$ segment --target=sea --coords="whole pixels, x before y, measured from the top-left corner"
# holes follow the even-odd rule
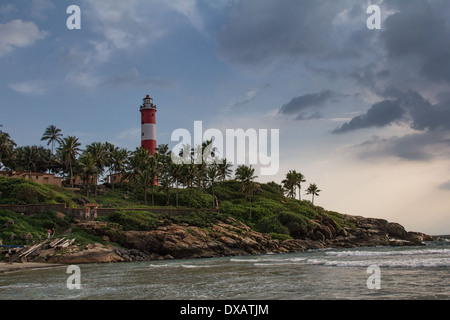
[[[430,242],[424,246],[412,247],[381,247],[317,250],[298,253],[276,254],[184,260],[170,260],[104,264],[81,264],[76,272],[66,266],[40,269],[15,271],[0,274],[0,300],[224,300],[424,300],[450,300],[450,241],[443,239],[442,241]],[[79,284],[79,289],[73,286]]]

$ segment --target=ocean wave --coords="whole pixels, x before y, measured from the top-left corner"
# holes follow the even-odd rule
[[[149,267],[152,268],[165,268],[174,267],[178,267],[181,265],[175,264],[150,264]]]
[[[298,262],[306,260],[306,258],[283,258],[279,259],[275,258],[265,258],[245,259],[240,259],[232,258],[228,261],[232,262],[236,262],[253,263],[258,263],[262,264],[266,263],[282,263],[280,264],[287,263]]]
[[[304,263],[308,260],[305,258],[296,258],[294,259],[285,259],[275,260],[264,262],[257,262],[252,265],[256,266],[281,266],[285,265],[294,264]]]
[[[217,265],[211,264],[212,265],[207,264],[205,265],[201,265],[197,264],[195,265],[181,264],[183,265],[179,265],[183,268],[189,269],[204,268],[208,268],[221,267],[221,265]]]
[[[353,261],[341,260],[334,260],[312,259],[308,259],[307,264],[319,265],[341,267],[367,267],[372,265],[376,265],[379,267],[400,267],[415,268],[419,268],[426,267],[424,268],[443,267],[450,267],[450,258],[429,258],[425,259],[414,259],[392,260],[357,260]]]
[[[407,255],[450,255],[450,249],[424,249],[422,250],[415,250],[393,251],[336,251],[326,252],[325,254],[329,256],[343,257],[352,256],[384,256]]]

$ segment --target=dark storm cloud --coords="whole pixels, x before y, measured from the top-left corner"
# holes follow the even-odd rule
[[[340,127],[334,130],[333,133],[338,134],[356,130],[361,129],[375,127],[381,127],[389,125],[396,121],[400,120],[404,114],[404,109],[400,105],[398,101],[385,100],[375,104],[368,110],[366,114],[361,115],[354,118],[349,122],[344,124]]]
[[[401,137],[394,137],[382,139],[375,138],[357,146],[359,156],[364,159],[371,158],[388,157],[392,156],[407,160],[420,161],[427,161],[439,156],[450,157],[450,92],[443,92],[439,94],[440,102],[433,104],[415,91],[403,92],[392,87],[385,91],[385,96],[395,99],[388,103],[384,101],[375,105],[365,114],[353,119],[339,128],[335,129],[333,133],[344,133],[377,125],[386,126],[394,122],[400,122],[411,127],[417,132]]]
[[[301,112],[295,119],[296,120],[301,121],[308,120],[312,120],[321,119],[323,117],[321,113],[317,112],[313,113],[314,114],[309,114]]]
[[[355,1],[347,0],[338,1],[320,0],[304,0],[300,1],[282,0],[243,0],[237,2],[228,15],[228,19],[223,29],[217,34],[218,52],[228,61],[237,64],[259,66],[269,63],[283,56],[291,57],[310,56],[310,55],[327,57],[337,48],[332,35],[333,27],[333,21],[338,13],[344,9],[354,7]]]
[[[334,130],[334,134],[357,133],[366,128],[382,128],[398,123],[413,129],[415,134],[404,137],[393,137],[359,146],[362,151],[376,150],[365,154],[374,156],[378,154],[391,155],[404,159],[425,161],[439,154],[439,148],[449,150],[450,120],[450,15],[449,0],[386,0],[379,4],[384,18],[381,30],[374,31],[366,29],[367,3],[356,0],[304,0],[300,1],[282,0],[236,0],[227,12],[223,28],[216,34],[217,50],[220,56],[230,63],[240,66],[262,67],[284,59],[304,65],[315,77],[331,81],[314,92],[293,98],[279,109],[279,114],[290,115],[297,120],[309,120],[330,116],[318,113],[318,108],[334,101],[329,95],[340,97],[350,93],[363,98],[368,93],[379,97],[379,102],[369,106],[360,105],[368,110]],[[341,91],[336,91],[338,80]],[[333,88],[334,92],[323,90],[329,88]],[[440,89],[443,93],[435,94]]]
[[[442,92],[440,95],[442,101],[434,105],[417,92],[413,91],[404,92],[392,87],[384,90],[384,95],[389,98],[393,98],[395,100],[385,100],[375,104],[369,109],[367,113],[354,118],[349,122],[334,130],[333,133],[345,133],[361,129],[373,127],[382,127],[387,126],[397,121],[407,124],[413,129],[420,131],[445,131],[450,130],[450,92]]]
[[[446,22],[449,12],[448,1],[442,1],[438,0],[432,1],[421,0],[419,1],[385,1],[386,6],[391,6],[399,11],[386,19],[385,24],[385,29],[382,33],[381,39],[385,46],[390,57],[396,59],[410,59],[411,67],[417,68],[420,74],[433,81],[441,81],[450,82],[450,61],[448,58],[450,54],[450,43],[448,40],[450,36],[449,24]]]
[[[307,94],[293,98],[291,101],[284,105],[280,108],[279,113],[287,115],[298,114],[302,111],[308,108],[314,107],[321,106],[326,102],[334,97],[335,95],[331,90],[325,90],[319,93],[313,93]]]

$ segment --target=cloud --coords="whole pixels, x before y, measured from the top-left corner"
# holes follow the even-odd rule
[[[231,101],[230,106],[226,108],[227,111],[235,108],[243,106],[257,98],[261,93],[262,92],[258,89],[251,89],[244,93],[241,97],[235,98]]]
[[[381,127],[389,125],[396,121],[400,120],[404,114],[404,110],[397,101],[385,100],[375,104],[367,111],[367,113],[353,118],[350,122],[344,124],[340,127],[334,130],[333,133],[336,134],[346,133],[352,131],[360,129],[375,127]]]
[[[386,138],[373,137],[372,139],[355,146],[356,154],[361,158],[365,160],[372,158],[384,158],[393,157],[411,161],[429,161],[435,158],[440,157],[447,159],[450,155],[450,140],[448,140],[448,135],[444,134],[441,132],[426,132],[424,133],[413,133],[398,137],[397,136]]]
[[[30,82],[25,82],[13,83],[9,84],[8,87],[16,92],[21,94],[32,95],[39,95],[43,94],[48,91],[47,87],[42,83],[37,81],[28,81]]]
[[[96,21],[90,27],[97,33],[101,35],[113,48],[121,50],[136,50],[136,48],[149,44],[166,34],[167,23],[163,23],[162,19],[168,18],[166,13],[165,13],[167,6],[161,6],[160,1],[140,1],[136,0],[122,1],[118,0],[100,1],[89,1],[85,0],[83,5],[85,13],[87,17],[84,21]],[[147,11],[150,14],[142,14]]]
[[[194,27],[196,29],[199,31],[203,31],[203,20],[197,7],[197,0],[164,0],[165,5],[166,4],[187,18]]]
[[[450,82],[450,62],[448,58],[450,54],[450,44],[448,40],[450,36],[450,31],[446,20],[450,12],[447,1],[435,0],[437,1],[394,1],[391,5],[397,8],[398,12],[388,17],[385,22],[385,31],[382,32],[381,38],[387,50],[388,55],[395,60],[404,59],[412,66],[417,68],[421,75],[426,76],[429,80]]]
[[[373,105],[365,114],[355,117],[349,122],[334,130],[333,133],[338,134],[373,127],[382,127],[387,126],[395,122],[401,122],[407,124],[413,129],[419,131],[443,131],[450,130],[450,92],[444,92],[440,93],[442,101],[433,104],[416,91],[403,92],[395,88],[389,88],[383,93],[387,97],[395,98],[395,100],[384,100]]]
[[[409,127],[413,132],[400,137],[374,138],[357,146],[359,156],[363,158],[392,156],[403,159],[418,161],[427,161],[437,157],[450,157],[450,92],[442,92],[438,95],[439,101],[434,104],[415,91],[404,92],[393,88],[385,91],[385,95],[396,100],[386,100],[376,104],[365,114],[354,118],[332,132],[336,134],[349,132],[372,127],[384,127],[396,122]]]
[[[24,48],[33,45],[36,41],[44,39],[48,34],[48,32],[39,30],[39,29],[34,22],[27,22],[20,20],[13,20],[5,24],[0,24],[0,57],[10,52],[16,48]]]
[[[303,56],[326,57],[337,51],[334,39],[334,33],[339,35],[341,30],[334,32],[336,17],[354,3],[354,1],[334,1],[312,0],[297,1],[281,0],[270,0],[268,1],[237,1],[232,5],[227,13],[227,19],[225,25],[216,36],[219,54],[229,62],[241,65],[260,66],[270,63],[282,57],[294,58]]]
[[[302,112],[294,119],[297,120],[301,121],[306,120],[314,120],[323,118],[322,114],[318,112],[316,112],[312,114],[307,114]]]
[[[167,80],[156,78],[146,77],[142,77],[139,72],[136,68],[132,68],[131,70],[123,74],[120,74],[109,78],[103,81],[103,85],[111,85],[119,87],[133,87],[146,86],[144,87],[152,86],[165,87],[170,86],[173,84]]]
[[[326,102],[334,98],[336,95],[335,93],[329,90],[324,90],[318,93],[311,93],[296,97],[292,98],[291,101],[281,107],[277,113],[287,115],[297,114],[296,120],[306,120],[317,119],[322,116],[317,112],[311,115],[306,114],[304,111],[314,107],[319,107],[323,106]]]
[[[443,183],[440,185],[439,184],[439,189],[444,190],[450,191],[450,181]]]
[[[30,15],[34,18],[41,20],[45,20],[47,19],[47,15],[49,11],[55,8],[55,5],[49,0],[33,0],[30,4]]]

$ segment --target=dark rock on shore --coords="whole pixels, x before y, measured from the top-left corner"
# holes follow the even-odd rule
[[[343,226],[338,226],[334,220],[326,216],[313,221],[314,228],[308,237],[301,239],[295,239],[283,240],[273,239],[270,235],[257,232],[237,220],[230,218],[225,222],[217,221],[208,228],[202,228],[185,224],[173,224],[166,226],[161,226],[151,231],[122,231],[114,225],[106,222],[80,222],[76,225],[87,232],[101,237],[105,240],[119,244],[123,247],[109,245],[95,244],[82,247],[71,245],[62,249],[43,247],[28,257],[28,261],[67,264],[142,261],[170,259],[207,258],[216,257],[250,255],[269,253],[301,252],[313,249],[332,248],[349,248],[367,246],[389,246],[422,245],[424,241],[432,241],[433,237],[417,232],[407,232],[399,223],[391,223],[385,220],[355,216],[342,215]]]

